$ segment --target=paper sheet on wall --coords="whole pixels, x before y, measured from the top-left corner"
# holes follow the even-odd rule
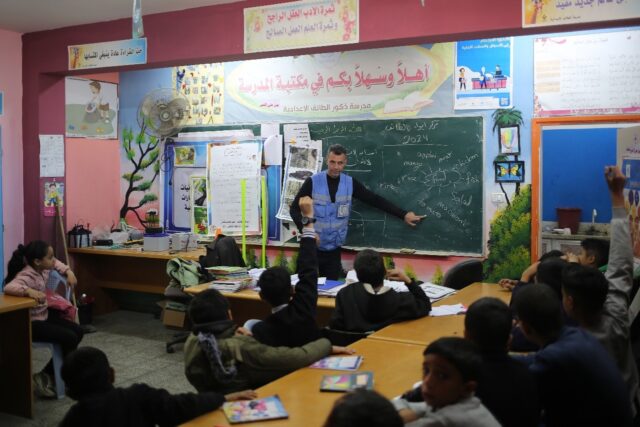
[[[283,220],[292,221],[289,211],[290,206],[305,180],[309,177],[321,170],[322,165],[321,148],[321,141],[319,145],[314,143],[312,147],[299,146],[297,145],[289,145],[286,166],[282,195],[279,212],[276,217]]]
[[[298,124],[287,124],[283,125],[283,132],[285,141],[287,144],[292,143],[306,143],[311,141],[311,139],[308,124],[304,123]]]
[[[191,227],[191,212],[192,208],[191,191],[191,176],[203,175],[205,168],[183,167],[174,169],[172,180],[173,189],[173,223],[176,227],[187,228]]]
[[[246,234],[260,234],[260,177],[261,143],[242,143],[220,146],[210,145],[208,149],[208,176],[210,187],[210,196],[211,222],[213,227],[220,227],[225,234],[242,234],[242,220],[241,180],[246,180],[246,229]]]
[[[40,145],[40,177],[63,177],[65,173],[64,154],[64,139],[63,135],[39,135]]]
[[[262,123],[260,129],[260,136],[265,137],[269,137],[273,135],[276,135],[280,134],[279,127],[280,127],[279,123]]]
[[[264,165],[273,165],[278,166],[282,165],[283,146],[282,139],[282,135],[273,135],[265,139],[264,146]]]

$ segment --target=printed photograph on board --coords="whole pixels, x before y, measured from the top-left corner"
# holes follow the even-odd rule
[[[66,77],[65,82],[65,131],[67,137],[79,137],[109,139],[118,139],[118,85],[114,83],[71,77]]]

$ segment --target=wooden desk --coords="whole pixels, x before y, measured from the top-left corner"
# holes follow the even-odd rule
[[[0,412],[31,418],[33,409],[31,361],[31,325],[29,309],[37,304],[33,298],[14,297],[0,293]]]
[[[444,336],[463,336],[464,330],[464,315],[455,315],[453,316],[429,317],[393,324],[380,330],[369,336],[370,339],[409,343],[424,346],[437,339]],[[511,296],[511,292],[502,289],[497,284],[481,283],[475,283],[459,291],[455,294],[438,301],[434,306],[456,304],[461,303],[468,307],[472,303],[481,297],[495,297],[509,303]]]
[[[278,394],[289,415],[289,419],[269,421],[263,424],[254,425],[267,425],[271,427],[288,426],[321,427],[330,412],[334,402],[341,397],[343,393],[320,392],[319,389],[322,376],[342,372],[336,371],[304,368],[257,389],[259,397],[263,397]],[[363,339],[351,345],[364,359],[359,370],[374,372],[374,389],[388,398],[392,398],[410,389],[415,382],[420,380],[422,374],[423,346],[377,340]],[[221,410],[217,410],[184,424],[185,426],[194,427],[228,426],[229,424]]]

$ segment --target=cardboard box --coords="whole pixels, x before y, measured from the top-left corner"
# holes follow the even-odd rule
[[[187,328],[186,311],[173,309],[171,306],[171,301],[164,300],[157,303],[162,309],[161,316],[161,320],[165,326],[173,328],[178,328],[183,329]]]

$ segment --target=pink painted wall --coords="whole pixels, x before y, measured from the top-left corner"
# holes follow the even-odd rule
[[[24,235],[23,194],[23,137],[22,125],[23,105],[22,98],[23,94],[22,85],[22,45],[21,34],[0,29],[0,91],[4,92],[4,113],[0,118],[0,125],[2,133],[2,171],[3,219],[5,227],[4,240],[4,250],[5,262],[10,257],[12,252],[23,239]]]
[[[120,164],[119,139],[106,139],[65,138],[66,186],[66,224],[68,229],[80,222],[84,224],[90,223],[92,228],[96,226],[110,226],[118,221],[118,215],[117,210],[122,202],[121,200],[119,179],[120,175]],[[84,75],[78,77],[115,83],[119,83],[119,72]]]

